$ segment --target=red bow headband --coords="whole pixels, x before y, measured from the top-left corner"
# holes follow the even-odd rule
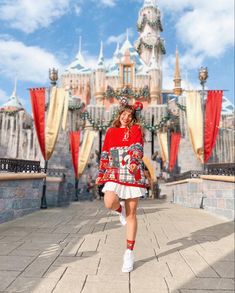
[[[128,102],[128,101],[125,97],[121,97],[120,99],[120,103],[121,107],[127,106],[127,105],[132,107],[134,111],[141,111],[143,108],[143,104],[140,102],[136,101],[133,105],[129,105]]]

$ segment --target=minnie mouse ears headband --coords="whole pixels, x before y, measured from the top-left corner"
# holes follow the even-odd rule
[[[133,107],[131,108],[135,111],[141,111],[143,109],[143,105],[142,103],[137,101],[132,105],[129,104],[127,99],[125,97],[121,97],[120,100],[120,104],[121,108],[127,106]]]

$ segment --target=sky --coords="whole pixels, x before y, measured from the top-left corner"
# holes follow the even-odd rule
[[[133,43],[139,38],[136,26],[139,11],[143,4],[144,0],[44,0],[40,1],[30,0],[0,0],[0,105],[7,101],[13,90],[15,77],[17,80],[17,94],[28,112],[31,112],[28,88],[49,86],[48,69],[53,67],[59,69],[59,74],[63,73],[66,67],[74,60],[79,48],[79,37],[82,37],[82,55],[89,65],[93,65],[97,62],[99,53],[100,44],[101,40],[104,45],[104,56],[106,60],[111,59],[118,41],[122,43],[125,39],[127,28],[129,33],[129,39]],[[163,28],[161,36],[165,41],[166,53],[163,60],[163,89],[172,89],[175,64],[176,45],[179,51],[182,83],[183,87],[199,89],[198,71],[201,66],[208,68],[209,77],[205,86],[209,89],[223,89],[226,97],[234,104],[234,0],[155,0],[161,11]]]

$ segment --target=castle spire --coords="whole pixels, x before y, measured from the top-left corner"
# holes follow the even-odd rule
[[[175,95],[181,95],[182,92],[181,83],[180,69],[179,62],[179,54],[177,46],[176,47],[176,53],[175,66],[174,83],[174,90],[173,90]]]
[[[127,27],[126,32],[126,41],[129,41],[129,31]]]
[[[13,92],[13,94],[11,95],[17,96],[16,91],[17,93],[17,77],[15,77],[14,87]]]
[[[17,78],[15,78],[14,86],[12,94],[6,103],[1,106],[0,109],[11,111],[19,110],[24,109],[24,108],[20,101],[19,101],[16,91],[17,93]]]
[[[103,48],[103,42],[101,41],[100,47],[100,51],[98,60],[97,64],[97,68],[100,69],[104,68],[104,63]]]
[[[155,0],[145,0],[143,6],[144,7],[155,6],[153,7],[157,6],[156,2],[158,1]]]

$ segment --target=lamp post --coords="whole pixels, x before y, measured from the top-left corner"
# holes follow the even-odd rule
[[[207,80],[208,76],[208,71],[207,67],[201,67],[199,70],[199,74],[198,76],[200,81],[201,87],[202,85],[201,98],[202,109],[203,117],[203,172],[205,168],[205,154],[204,147],[205,141],[204,137],[205,129],[205,105],[204,101],[205,93],[205,84]]]
[[[41,201],[41,209],[45,209],[47,208],[46,193],[46,175],[43,180],[43,185]],[[56,86],[56,85],[58,78],[58,70],[57,70],[53,68],[51,69],[49,69],[49,78],[51,81],[51,86]],[[44,167],[44,173],[47,174],[48,164],[48,160],[45,160]],[[49,90],[49,102],[50,100],[50,88]]]
[[[50,67],[49,72],[49,79],[51,80],[51,84],[52,86],[56,86],[56,85],[58,78],[58,69],[53,68],[51,69]]]

